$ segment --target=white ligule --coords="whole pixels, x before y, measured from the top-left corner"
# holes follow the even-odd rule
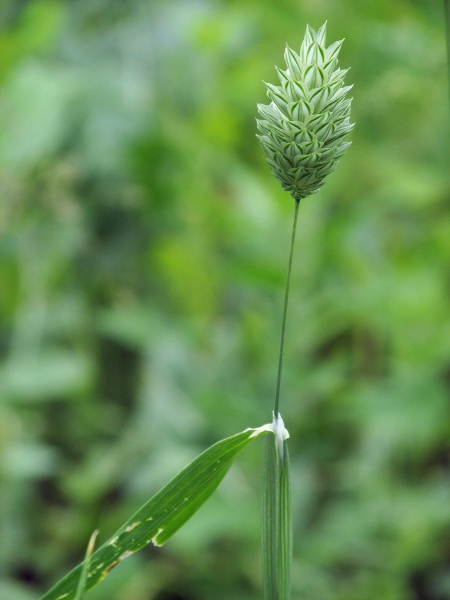
[[[283,446],[284,440],[289,439],[289,431],[285,428],[283,420],[279,412],[277,416],[273,415],[272,430],[275,434],[278,451],[280,460],[283,460]]]

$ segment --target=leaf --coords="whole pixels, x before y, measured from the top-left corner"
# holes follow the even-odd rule
[[[86,582],[88,571],[90,559],[95,547],[95,542],[99,531],[95,530],[91,536],[86,550],[85,558],[82,564],[82,569],[80,578],[77,587],[75,600],[82,600],[86,586]]]
[[[85,589],[89,590],[106,577],[113,567],[139,549],[152,542],[157,546],[162,546],[202,505],[216,489],[229,469],[235,457],[249,442],[272,429],[271,424],[254,429],[249,429],[220,441],[209,448],[179,473],[163,488],[136,512],[114,535],[93,554],[89,563]],[[81,563],[42,596],[41,600],[74,600],[84,563]]]
[[[290,574],[292,554],[291,496],[290,481],[290,467],[289,456],[286,439],[288,435],[280,415],[272,425],[274,434],[267,439],[263,491],[262,542],[264,600],[288,600],[290,596]]]

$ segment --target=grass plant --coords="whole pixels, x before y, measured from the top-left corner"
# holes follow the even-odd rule
[[[285,190],[290,192],[294,200],[294,215],[283,307],[280,343],[272,423],[238,433],[211,446],[177,475],[142,507],[104,544],[93,553],[96,534],[91,537],[84,561],[62,579],[43,596],[40,600],[81,600],[85,591],[95,586],[119,563],[149,543],[162,547],[213,493],[228,471],[239,452],[253,440],[268,433],[264,471],[262,515],[262,544],[264,596],[266,600],[288,600],[290,596],[290,578],[292,550],[290,467],[287,440],[289,436],[280,413],[280,396],[287,315],[295,239],[300,201],[320,190],[325,178],[332,170],[349,145],[344,139],[353,126],[349,121],[351,100],[345,97],[350,88],[343,84],[346,71],[337,68],[337,57],[343,41],[336,42],[327,48],[325,44],[326,28],[326,23],[316,32],[308,26],[299,54],[287,47],[285,52],[286,70],[277,69],[281,85],[266,84],[270,105],[257,105],[261,118],[258,122],[259,138],[273,172]]]
[[[262,529],[264,594],[266,600],[288,600],[290,596],[290,574],[292,547],[291,500],[289,455],[286,440],[288,436],[279,409],[285,335],[295,238],[300,200],[319,191],[326,177],[332,170],[349,145],[344,139],[353,126],[350,122],[351,100],[345,98],[351,87],[343,85],[346,70],[337,69],[338,55],[343,41],[336,42],[326,48],[326,23],[316,32],[308,26],[298,54],[287,46],[285,52],[286,70],[277,69],[281,85],[277,86],[267,83],[267,93],[271,101],[269,105],[257,105],[262,119],[258,120],[258,127],[262,135],[258,136],[274,175],[280,182],[284,190],[289,191],[294,199],[294,215],[285,291],[274,407],[273,436],[267,441],[264,477],[264,495]]]

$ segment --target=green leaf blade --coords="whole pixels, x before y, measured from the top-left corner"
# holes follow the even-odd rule
[[[272,429],[269,424],[256,429],[249,429],[220,441],[209,448],[179,473],[163,488],[136,512],[109,540],[93,553],[89,563],[85,589],[89,590],[107,576],[111,569],[133,553],[151,542],[158,546],[162,545],[197,511],[216,489],[228,471],[238,453],[254,439]],[[82,562],[40,598],[43,600],[74,600],[83,569]]]
[[[94,550],[95,544],[96,539],[99,532],[95,530],[92,535],[87,546],[85,558],[82,564],[81,573],[76,592],[75,600],[82,600],[84,595],[85,586],[88,573],[89,564],[91,556]]]

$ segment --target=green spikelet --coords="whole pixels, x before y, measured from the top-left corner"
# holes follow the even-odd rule
[[[287,46],[285,51],[286,71],[277,68],[281,86],[267,84],[267,94],[271,101],[270,105],[258,104],[258,111],[262,118],[257,120],[258,129],[263,135],[257,135],[274,174],[281,183],[284,190],[288,190],[297,201],[319,191],[326,176],[332,171],[350,143],[343,140],[353,126],[350,121],[351,99],[346,99],[346,95],[352,86],[344,86],[344,77],[348,70],[337,69],[338,56],[343,40],[334,43],[325,48],[326,22],[317,33],[307,25],[305,36],[298,54]]]

